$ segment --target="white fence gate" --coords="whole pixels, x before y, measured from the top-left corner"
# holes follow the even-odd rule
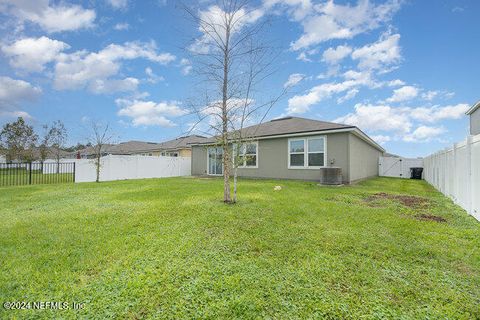
[[[187,176],[191,175],[191,158],[184,157],[146,156],[125,156],[109,155],[101,158],[100,181],[108,181],[133,179],[156,178],[180,176]],[[76,165],[75,172],[75,182],[94,182],[96,179],[96,168],[94,159],[79,159],[75,161]]]
[[[469,138],[446,149],[429,156],[424,159],[425,166],[424,173],[425,180],[435,187],[439,191],[451,198],[459,205],[480,221],[480,134]]]
[[[410,178],[411,174],[410,173],[410,168],[417,167],[423,167],[423,159],[419,158],[412,158],[390,157],[379,157],[379,176],[394,177],[406,178]]]

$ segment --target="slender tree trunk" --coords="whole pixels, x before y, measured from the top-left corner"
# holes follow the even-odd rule
[[[237,201],[237,182],[238,178],[237,171],[237,166],[235,163],[234,170],[234,179],[233,196],[233,203],[236,203]]]
[[[227,25],[226,32],[226,36],[224,52],[223,71],[222,105],[222,134],[223,156],[223,162],[224,192],[224,202],[231,202],[230,187],[230,162],[228,140],[228,85],[229,63],[229,46],[230,30]]]
[[[100,163],[101,155],[97,155],[96,164],[96,182],[99,182],[100,174]]]

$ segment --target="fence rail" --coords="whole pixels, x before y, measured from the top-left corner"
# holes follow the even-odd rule
[[[424,161],[424,179],[445,195],[453,199],[455,202],[480,221],[480,135],[472,136],[450,148],[438,152],[425,158]]]
[[[13,186],[39,184],[72,183],[75,182],[75,162],[43,162],[45,163],[37,162],[31,162],[27,163],[0,163],[0,187],[7,186]]]

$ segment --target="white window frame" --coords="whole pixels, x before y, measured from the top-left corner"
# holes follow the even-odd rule
[[[288,165],[288,169],[317,169],[322,168],[327,166],[327,135],[319,135],[317,136],[313,136],[293,138],[289,138],[287,147]],[[324,166],[308,166],[308,157],[309,153],[323,153],[321,152],[309,152],[308,147],[308,140],[323,138],[324,144],[324,152],[323,150],[324,158]],[[291,160],[290,154],[304,154],[304,166],[292,166],[290,162]],[[290,153],[291,147],[290,148],[291,141],[304,141],[304,152],[296,152]]]
[[[247,141],[242,143],[241,150],[242,148],[242,154],[244,158],[243,163],[242,165],[238,164],[237,168],[248,169],[254,169],[258,168],[259,158],[258,159],[259,150],[259,146],[258,141]],[[252,144],[256,145],[256,151],[255,155],[256,159],[256,163],[255,166],[247,166],[245,157],[246,155],[246,145],[248,144]],[[235,155],[237,149],[235,143],[233,146],[232,144],[233,150],[233,157],[232,162],[233,160],[233,165],[235,165],[236,155],[236,153]]]

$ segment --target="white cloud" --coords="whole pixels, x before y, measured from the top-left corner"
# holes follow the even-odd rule
[[[263,0],[263,5],[264,3],[265,10],[270,12],[276,8],[274,7],[281,7],[281,9],[287,9],[289,13],[293,18],[294,20],[299,21],[305,18],[309,14],[313,11],[313,5],[310,0]]]
[[[348,100],[352,99],[358,94],[359,90],[356,88],[349,90],[345,95],[337,99],[337,103],[340,104]]]
[[[390,87],[404,86],[405,84],[405,82],[399,79],[395,79],[395,80],[388,81],[387,85]]]
[[[200,10],[198,15],[200,23],[198,29],[203,35],[195,40],[188,48],[191,52],[202,54],[208,53],[212,48],[213,44],[225,42],[225,33],[222,29],[224,24],[223,19],[231,19],[234,21],[232,30],[230,30],[231,34],[233,35],[239,32],[242,28],[259,20],[265,13],[263,9],[261,8],[252,9],[252,8],[243,7],[233,13],[227,12],[217,5],[213,5],[204,10]]]
[[[346,57],[352,52],[352,48],[348,46],[344,45],[340,45],[335,48],[329,48],[325,50],[322,57],[322,61],[323,61],[330,64],[336,64],[338,63]]]
[[[128,30],[130,27],[131,26],[127,23],[117,23],[114,27],[115,30],[119,31]]]
[[[34,86],[28,82],[22,80],[18,80],[3,76],[0,76],[0,117],[15,117],[32,118],[29,114],[24,111],[18,110],[20,104],[29,101],[34,101],[41,95],[42,91],[39,87]]]
[[[293,73],[295,74],[291,74],[288,79],[284,84],[284,88],[287,88],[292,87],[296,85],[302,81],[305,77],[305,75],[303,74],[297,73]]]
[[[0,108],[0,118],[16,118],[21,117],[24,119],[32,119],[32,116],[28,113],[24,111],[2,111]]]
[[[373,140],[382,145],[383,145],[387,142],[391,141],[391,137],[386,135],[373,135],[371,136],[370,136]]]
[[[439,92],[437,91],[428,91],[423,93],[422,94],[422,99],[429,101],[432,101],[437,95],[438,97]]]
[[[392,131],[406,134],[410,131],[412,124],[407,113],[403,112],[403,110],[399,108],[394,108],[387,105],[356,104],[354,108],[354,113],[347,114],[347,115],[336,119],[335,122],[345,123],[350,125],[354,125],[365,130],[374,131]]]
[[[3,0],[4,10],[17,18],[21,23],[28,22],[34,23],[38,25],[44,30],[51,33],[65,31],[72,31],[92,27],[96,16],[95,10],[86,9],[78,5],[68,5],[61,2],[58,4],[50,4],[49,0],[25,1]]]
[[[309,1],[267,0],[266,2],[268,6],[273,6],[277,4],[295,8],[291,13],[293,19],[301,23],[303,27],[303,35],[291,44],[292,50],[300,50],[333,39],[349,39],[361,33],[378,28],[381,25],[391,20],[392,16],[400,7],[400,1],[392,0],[382,4],[376,5],[367,0],[360,0],[356,6],[336,4],[332,0],[317,4],[313,4]]]
[[[21,80],[12,79],[12,78],[4,76],[0,76],[0,108],[6,108],[10,105],[15,105],[19,102],[24,101],[31,101],[36,99],[43,92],[40,88],[34,86],[28,82]]]
[[[131,118],[133,126],[151,126],[172,127],[176,125],[173,121],[166,117],[175,117],[183,115],[187,112],[179,106],[177,102],[173,101],[169,102],[159,102],[134,100],[132,101],[121,99],[117,99],[116,102],[121,108],[118,112],[118,116],[125,116]]]
[[[389,70],[385,67],[396,64],[401,61],[401,56],[399,44],[400,35],[398,34],[388,35],[390,34],[385,34],[376,42],[354,50],[351,55],[353,60],[359,60],[358,67],[361,69],[376,69],[381,71],[379,72],[385,72]]]
[[[165,80],[164,77],[156,75],[150,67],[147,67],[145,70],[145,74],[146,74],[148,78],[147,77],[147,82],[152,83],[156,83],[160,81],[164,81]]]
[[[115,91],[135,90],[137,82],[132,80],[133,78],[112,81],[111,77],[117,75],[121,67],[121,61],[142,58],[162,64],[167,64],[176,58],[169,53],[163,53],[157,54],[155,43],[137,43],[130,42],[123,45],[112,44],[98,52],[92,52],[80,51],[70,54],[62,54],[57,58],[57,62],[55,66],[54,87],[59,90],[78,89],[86,87],[95,93],[108,93],[104,91],[109,88]],[[96,89],[101,87],[101,91]]]
[[[43,36],[39,38],[26,38],[18,40],[9,45],[2,45],[1,48],[5,56],[9,57],[9,62],[12,67],[31,72],[40,72],[44,70],[45,64],[54,61],[60,52],[70,47],[69,45],[61,41],[55,40]]]
[[[415,129],[412,133],[408,134],[403,137],[403,140],[407,142],[427,142],[432,140],[433,139],[446,132],[446,130],[442,127],[434,127],[426,126],[422,125]]]
[[[423,107],[413,108],[411,111],[411,117],[414,119],[425,122],[434,122],[442,120],[453,119],[459,119],[465,115],[465,112],[471,107],[467,104],[459,104],[455,105],[450,105],[442,107],[438,106],[428,107],[430,108]]]
[[[139,82],[136,78],[129,77],[124,79],[96,79],[89,84],[88,88],[92,93],[97,94],[109,94],[117,92],[121,92],[134,91],[137,89]]]
[[[181,71],[183,75],[189,75],[193,68],[193,67],[191,64],[190,60],[186,59],[187,58],[182,58],[180,62],[181,70]]]
[[[343,74],[345,81],[341,82],[331,82],[318,85],[310,89],[307,93],[300,95],[296,95],[288,100],[288,106],[286,112],[289,114],[299,114],[307,112],[309,110],[310,106],[320,102],[325,99],[332,97],[333,95],[349,91],[346,98],[355,96],[358,91],[352,90],[362,86],[374,87],[377,86],[376,82],[372,80],[370,72],[358,72],[350,70]]]
[[[338,118],[333,121],[357,126],[367,131],[374,132],[391,132],[405,141],[428,141],[437,136],[442,134],[447,131],[441,126],[428,126],[424,123],[432,123],[452,119],[458,119],[464,116],[465,111],[469,108],[469,104],[461,104],[449,106],[419,107],[415,108],[405,107],[393,107],[386,105],[356,104],[353,112]],[[416,130],[411,130],[416,126]]]
[[[452,10],[453,13],[460,13],[465,11],[465,8],[457,6],[455,6]]]
[[[410,100],[418,96],[419,91],[417,87],[411,86],[404,86],[402,87],[394,90],[392,96],[385,101],[393,103],[400,102]]]
[[[118,9],[123,9],[127,7],[128,5],[128,0],[107,0],[107,1],[113,8]]]

